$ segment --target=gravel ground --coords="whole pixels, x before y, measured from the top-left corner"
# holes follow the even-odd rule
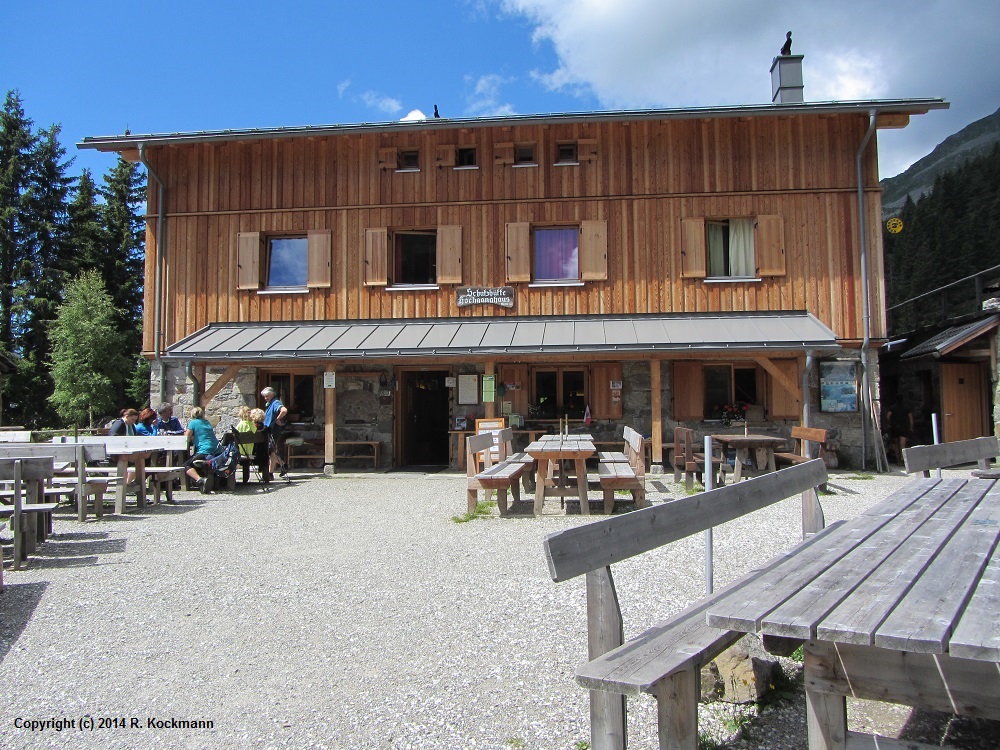
[[[387,748],[581,750],[589,738],[587,693],[572,678],[586,651],[583,580],[554,584],[548,576],[541,545],[545,535],[586,521],[549,502],[543,519],[524,514],[457,523],[451,518],[465,510],[464,476],[448,473],[397,473],[326,476],[300,475],[266,493],[255,487],[207,496],[179,492],[177,505],[79,523],[68,509],[56,514],[55,531],[23,571],[10,572],[10,531],[1,533],[7,570],[0,600],[0,746],[7,748]],[[704,591],[703,547],[700,535],[615,567],[627,637],[696,600]],[[718,587],[795,542],[801,525],[796,498],[715,530],[715,574]],[[803,702],[799,695],[762,711],[738,737],[732,732],[738,709],[722,703],[703,707],[701,728],[723,748],[804,748]],[[828,521],[852,517],[908,480],[898,474],[869,477],[842,471],[831,478],[832,494],[821,498]],[[941,717],[910,717],[909,710],[851,703],[851,728],[904,733],[922,720],[940,733]],[[630,703],[630,748],[655,748],[655,702],[649,697]],[[650,479],[650,496],[654,504],[684,492],[667,476]],[[60,720],[34,732],[18,725],[29,721]],[[173,724],[194,721],[212,722],[206,729]]]

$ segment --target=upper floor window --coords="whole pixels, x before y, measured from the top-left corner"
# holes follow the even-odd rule
[[[555,164],[578,164],[578,149],[577,144],[574,140],[573,142],[561,142],[556,144],[556,153]]]
[[[304,236],[297,237],[272,237],[268,239],[267,248],[266,277],[264,283],[265,288],[280,288],[303,287],[307,286],[308,248],[308,239]]]
[[[316,287],[329,287],[332,281],[331,256],[332,234],[330,230],[311,230],[298,235],[255,232],[242,232],[237,234],[237,288],[246,290],[293,291]]]
[[[514,148],[514,165],[531,166],[537,165],[537,161],[535,144],[531,143],[517,143]]]
[[[456,151],[456,167],[477,167],[477,153],[475,147],[459,147]]]
[[[511,282],[536,282],[542,284],[564,284],[607,279],[607,223],[601,219],[570,225],[557,226],[535,225],[525,222],[506,224],[506,281]]]
[[[711,280],[744,280],[767,276],[782,276],[786,274],[784,233],[782,217],[774,215],[759,215],[754,217],[722,218],[690,217],[681,220],[680,266],[682,278],[699,278]]]
[[[533,264],[532,281],[578,281],[580,277],[579,270],[579,229],[575,226],[570,227],[542,227],[534,228],[532,233],[533,251]]]
[[[429,285],[462,283],[462,229],[460,225],[441,225],[431,229],[391,229],[383,227],[365,229],[364,282],[366,286],[386,286],[393,288],[425,287]]]
[[[397,153],[397,170],[402,171],[419,171],[420,167],[419,153],[419,149],[399,149]]]

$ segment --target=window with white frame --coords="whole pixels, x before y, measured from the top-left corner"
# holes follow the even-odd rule
[[[532,280],[541,282],[578,281],[580,277],[579,266],[579,228],[575,226],[564,227],[534,227],[532,231],[533,259]]]
[[[397,231],[393,233],[393,257],[391,286],[437,284],[437,269],[436,265],[437,247],[436,231],[431,230],[425,231]]]
[[[754,225],[753,218],[740,218],[742,219],[706,220],[706,237],[708,277],[751,277],[755,276]]]
[[[268,237],[267,243],[264,287],[268,289],[297,288],[306,287],[308,272],[308,240],[304,235],[294,237]]]

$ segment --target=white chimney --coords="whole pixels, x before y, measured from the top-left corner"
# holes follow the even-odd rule
[[[804,55],[780,55],[774,58],[770,69],[772,86],[772,103],[800,103],[804,102],[803,93],[802,60]]]

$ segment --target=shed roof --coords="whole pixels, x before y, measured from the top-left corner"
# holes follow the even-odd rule
[[[194,361],[312,360],[405,357],[444,357],[595,354],[759,352],[763,350],[788,351],[831,351],[839,349],[834,333],[809,312],[789,312],[580,316],[519,317],[252,323],[214,323],[170,346],[162,357],[169,360]]]
[[[906,359],[929,355],[935,357],[945,356],[978,337],[997,327],[1000,322],[1000,315],[992,315],[972,322],[950,327],[934,335],[903,353],[899,358]]]

